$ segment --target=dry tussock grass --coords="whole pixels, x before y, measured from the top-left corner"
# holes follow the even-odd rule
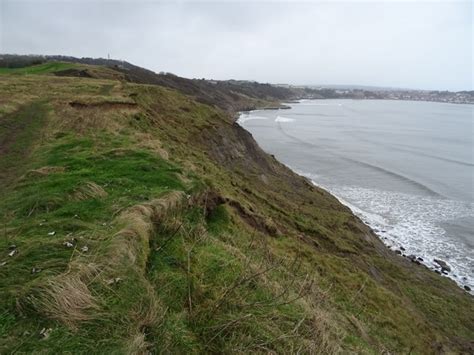
[[[124,80],[124,74],[118,72],[109,68],[103,67],[97,68],[96,66],[88,65],[84,65],[86,68],[87,73],[93,78],[100,79],[114,80],[121,81],[119,80]]]
[[[8,100],[8,101],[2,98],[0,100],[0,105],[1,109],[0,113],[5,114],[9,114],[15,112],[20,106],[20,104],[16,102],[16,103],[12,101]]]
[[[28,295],[19,301],[20,307],[30,305],[40,313],[57,320],[74,329],[79,322],[86,321],[97,315],[100,310],[100,302],[91,292],[89,286],[94,280],[107,286],[107,279],[119,270],[131,267],[135,269],[140,273],[144,272],[148,255],[149,241],[155,223],[162,220],[166,214],[175,208],[179,207],[185,196],[184,192],[172,192],[166,196],[146,204],[134,206],[123,212],[118,218],[118,223],[126,226],[114,236],[108,249],[101,254],[97,255],[77,258],[71,262],[68,271],[64,273],[49,279],[42,285],[37,287]],[[132,310],[133,328],[134,337],[130,343],[136,354],[147,348],[143,335],[144,328],[155,324],[159,317],[161,308],[157,301],[152,289],[143,277],[144,282],[148,289],[147,293],[141,297],[142,301]],[[94,185],[92,190],[96,192],[101,190]],[[95,263],[87,262],[94,256]]]
[[[294,343],[297,348],[293,349],[295,353],[324,354],[337,354],[342,352],[340,345],[344,335],[338,323],[332,315],[330,301],[328,297],[329,290],[323,290],[318,284],[315,279],[308,274],[301,258],[297,256],[293,259],[282,259],[275,256],[271,258],[256,259],[251,257],[239,247],[231,245],[226,241],[216,241],[225,249],[244,264],[243,273],[237,277],[234,283],[221,290],[222,295],[217,302],[217,309],[224,300],[240,307],[242,311],[252,315],[259,314],[264,324],[271,324],[272,310],[282,305],[295,304],[301,309],[304,316],[289,333],[282,334],[272,342],[277,343],[286,339],[300,339]],[[270,291],[273,297],[265,302],[259,302],[249,303],[244,300],[245,288],[254,281]],[[264,255],[271,252],[267,244],[256,245],[252,243],[248,247]],[[233,326],[240,324],[241,320],[237,318],[232,321]],[[277,273],[279,278],[274,277],[273,272]],[[253,349],[256,344],[248,345]]]
[[[343,332],[331,315],[329,311],[320,306],[308,309],[309,313],[308,312],[309,317],[308,321],[311,332],[309,335],[311,341],[308,347],[309,353],[318,354],[338,354],[342,352],[340,345],[344,336]]]
[[[192,183],[192,179],[191,179],[186,176],[182,174],[177,174],[178,179],[182,182],[185,186],[190,187]]]
[[[53,104],[54,110],[54,114],[49,127],[48,131],[53,132],[71,130],[79,134],[83,134],[88,132],[105,131],[116,133],[120,131],[126,124],[130,117],[138,112],[138,108],[122,108],[118,107],[113,109],[105,106],[94,106],[79,110],[70,106],[68,97],[57,99]],[[75,95],[75,99],[80,98],[80,101],[88,102],[92,98]]]
[[[149,349],[148,351],[149,345],[150,344],[146,341],[144,333],[138,331],[129,338],[126,343],[126,353],[131,355],[135,355],[150,354]]]
[[[87,285],[99,272],[98,265],[90,263],[86,264],[79,262],[73,262],[69,271],[64,274],[59,275],[49,280],[43,285],[34,290],[33,294],[26,298],[26,302],[34,307],[36,310],[50,318],[60,321],[74,330],[78,322],[89,320],[93,317],[92,311],[97,311],[99,307],[98,301],[92,294]]]
[[[184,200],[185,194],[180,191],[171,192],[163,198],[153,200],[148,203],[134,206],[124,211],[118,218],[117,222],[125,227],[116,234],[113,238],[110,250],[109,261],[110,264],[121,264],[126,263],[133,264],[138,263],[138,267],[144,267],[148,256],[149,242],[149,238],[154,227],[154,224],[162,222],[167,213],[174,209],[178,208]]]
[[[112,270],[121,267],[126,267],[128,266],[138,268],[144,272],[149,251],[149,239],[156,223],[162,223],[165,219],[167,215],[180,206],[184,200],[185,194],[179,190],[171,193],[162,198],[153,200],[148,203],[134,206],[124,211],[118,218],[118,223],[125,225],[113,238],[108,257],[108,268]],[[136,305],[131,311],[130,315],[131,323],[131,339],[127,342],[128,346],[127,352],[133,354],[146,354],[150,344],[147,343],[144,334],[147,328],[153,326],[159,321],[159,317],[164,315],[163,307],[159,303],[156,298],[154,291],[150,284],[144,278],[144,285],[146,286],[147,292],[141,296],[141,302]]]
[[[143,249],[148,247],[147,243],[152,227],[152,226],[139,216],[135,215],[127,215],[127,221],[129,224],[114,235],[111,246],[109,250],[109,255],[107,262],[110,266],[117,265],[133,265],[139,263],[141,258],[141,267],[145,261],[145,257],[139,258],[143,254],[148,254]]]
[[[148,353],[148,349],[152,345],[146,341],[145,332],[152,327],[159,323],[166,313],[162,306],[157,299],[154,291],[150,284],[146,283],[146,292],[143,293],[141,301],[134,306],[130,313],[131,324],[131,328],[129,332],[131,334],[131,338],[127,341],[127,352],[133,354],[143,354]]]
[[[84,184],[76,189],[72,195],[73,200],[78,200],[97,199],[106,197],[108,195],[106,191],[99,185],[93,182],[89,181]]]
[[[159,140],[149,133],[145,133],[137,132],[135,135],[136,140],[138,143],[138,147],[146,149],[156,153],[159,156],[164,159],[167,160],[169,159],[169,155],[167,151],[162,147],[162,144],[160,140]]]
[[[37,169],[31,170],[25,175],[25,178],[28,178],[41,177],[56,173],[61,173],[65,171],[65,167],[55,166],[45,166]]]

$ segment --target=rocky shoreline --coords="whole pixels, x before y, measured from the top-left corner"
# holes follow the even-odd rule
[[[456,275],[452,274],[452,269],[450,265],[445,261],[441,259],[435,258],[432,259],[432,263],[430,263],[422,257],[414,254],[408,254],[406,248],[402,245],[395,246],[387,243],[387,238],[380,234],[386,232],[385,230],[380,230],[371,226],[369,222],[362,219],[363,222],[372,229],[372,230],[377,236],[387,247],[389,249],[393,251],[397,254],[407,259],[413,263],[417,265],[425,267],[430,270],[438,274],[443,276],[448,277],[454,281],[462,288],[469,293],[474,294],[471,287],[466,283],[467,279],[466,277],[459,279]]]

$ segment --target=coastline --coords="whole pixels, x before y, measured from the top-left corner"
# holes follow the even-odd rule
[[[391,252],[398,255],[414,264],[427,269],[456,283],[457,286],[474,297],[474,292],[473,287],[474,283],[473,278],[461,277],[456,274],[456,268],[448,265],[445,261],[425,253],[410,252],[410,248],[409,243],[402,244],[400,241],[396,241],[388,238],[384,235],[386,231],[384,227],[379,225],[366,216],[375,214],[365,211],[357,207],[336,194],[335,192],[328,188],[319,184],[305,173],[294,168],[280,161],[280,163],[284,165],[294,173],[305,178],[313,185],[324,190],[335,198],[343,205],[350,209],[353,215],[366,225],[385,247]],[[257,108],[253,110],[243,111],[236,113],[236,118],[235,123],[240,125],[245,130],[247,129],[240,124],[246,121],[241,119],[243,115],[267,109],[261,108]],[[332,99],[298,99],[300,100],[283,101],[283,105],[287,106],[296,103],[301,103],[307,101],[323,101]],[[456,104],[456,103],[421,100],[402,100],[405,101],[450,104]],[[365,101],[369,100],[380,101],[384,100],[391,101],[402,101],[391,99],[349,99],[357,101]],[[377,214],[377,218],[384,218]],[[279,111],[282,108],[274,108]]]
[[[384,235],[386,231],[383,225],[377,225],[377,219],[384,219],[381,216],[362,210],[344,199],[325,187],[310,179],[311,183],[316,186],[325,190],[337,199],[342,204],[349,208],[355,216],[357,216],[378,238],[389,250],[414,263],[453,281],[462,289],[474,296],[474,290],[469,286],[472,284],[472,280],[465,279],[456,275],[456,269],[449,265],[444,261],[428,254],[422,255],[418,255],[415,253],[410,253],[410,244],[403,244],[398,241],[388,238]],[[303,175],[289,167],[288,167],[301,176],[306,177],[303,173]]]
[[[308,98],[300,99],[294,102],[292,101],[284,101],[283,104],[300,103],[303,101],[312,101],[317,100],[321,101],[332,100],[342,100],[365,101],[389,101],[398,102],[396,101],[403,102],[417,102],[434,103],[454,105],[473,105],[474,107],[474,102],[455,102],[435,100],[413,99],[407,99],[383,98],[377,98],[373,97],[369,98],[362,98],[344,97],[339,98]]]

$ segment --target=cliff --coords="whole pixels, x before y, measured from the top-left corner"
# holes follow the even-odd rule
[[[364,224],[328,193],[310,184],[261,150],[250,135],[234,122],[232,113],[241,108],[273,104],[297,93],[246,82],[217,83],[179,78],[168,74],[138,74],[138,69],[98,66],[77,62],[49,62],[35,66],[0,71],[0,210],[2,240],[0,247],[0,352],[185,353],[273,352],[278,353],[473,353],[474,332],[473,298],[450,281],[388,250]]]

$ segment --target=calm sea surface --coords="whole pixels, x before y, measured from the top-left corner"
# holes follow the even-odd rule
[[[335,195],[376,231],[385,243],[394,248],[404,247],[406,256],[412,254],[423,258],[427,267],[436,268],[435,258],[443,260],[453,269],[448,275],[462,285],[474,286],[474,106],[423,102],[375,100],[308,100],[292,105],[290,110],[260,110],[242,114],[238,122],[253,135],[261,147],[298,173],[307,177]]]

